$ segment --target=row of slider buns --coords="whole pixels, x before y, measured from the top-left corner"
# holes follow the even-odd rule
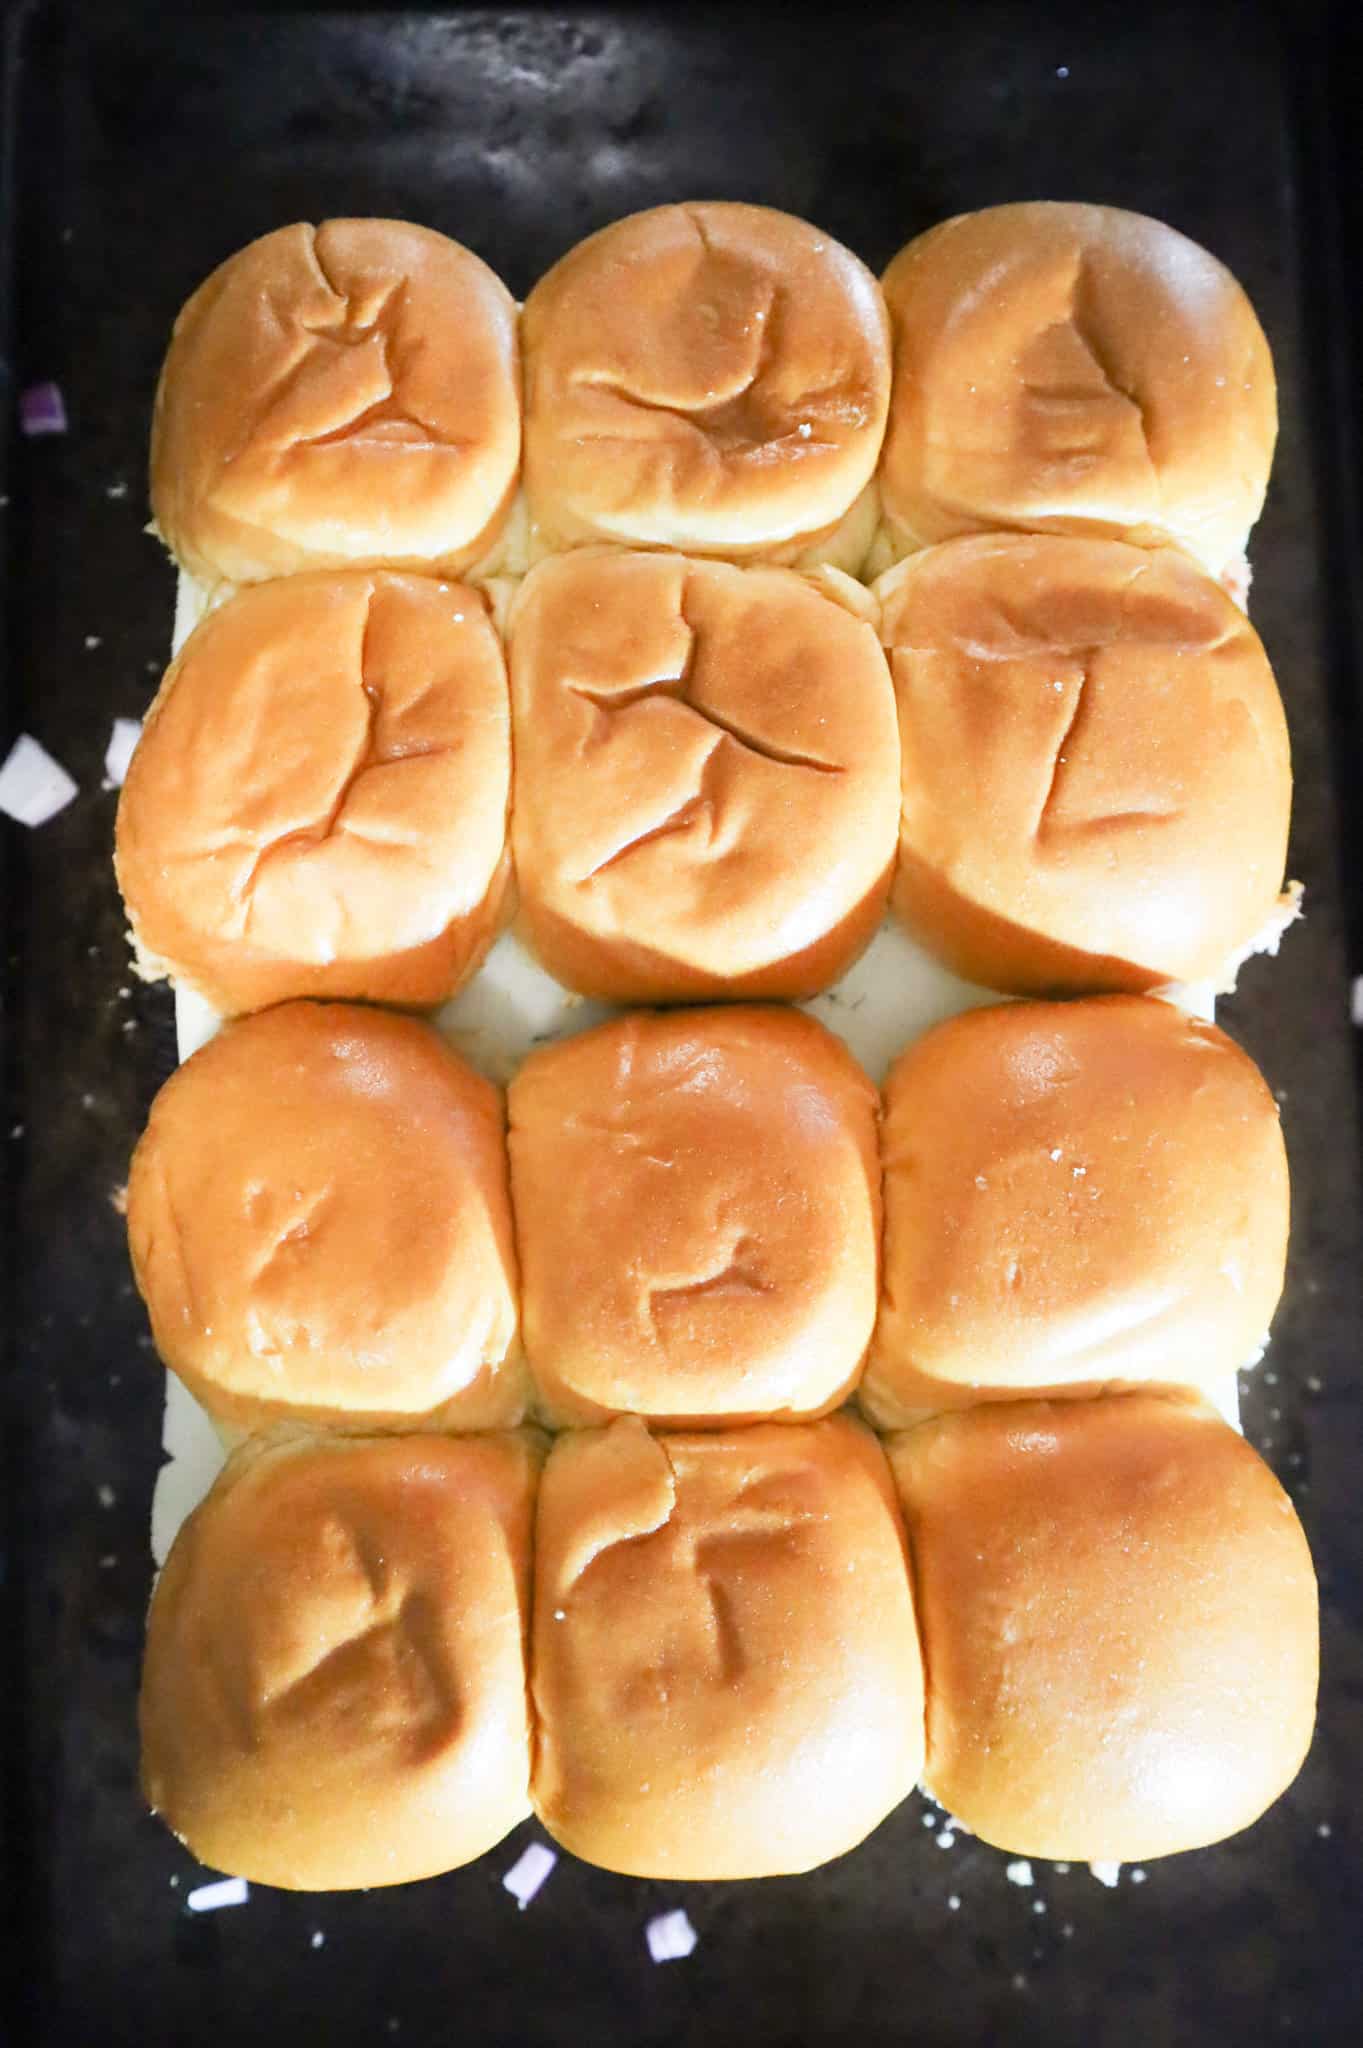
[[[419,228],[352,221],[270,235],[216,272],[179,320],[157,400],[152,495],[159,528],[210,609],[159,693],[120,806],[118,868],[142,960],[240,1019],[166,1084],[132,1169],[129,1230],[159,1349],[231,1435],[254,1431],[173,1550],[153,1605],[142,1711],[148,1797],[207,1861],[302,1887],[390,1882],[468,1860],[534,1804],[559,1840],[612,1868],[701,1876],[806,1868],[858,1841],[920,1775],[926,1662],[927,1782],[969,1827],[1022,1853],[1125,1858],[1196,1845],[1247,1823],[1290,1779],[1308,1742],[1315,1681],[1314,1581],[1290,1504],[1204,1397],[1256,1348],[1280,1290],[1287,1186],[1272,1098],[1229,1040],[1143,998],[994,1009],[932,1034],[891,1076],[882,1129],[871,1083],[808,1018],[753,1008],[625,1019],[531,1058],[511,1086],[509,1178],[499,1097],[419,1022],[290,996],[434,1006],[472,972],[519,898],[519,932],[564,984],[618,1002],[802,996],[834,979],[870,936],[888,895],[919,942],[986,987],[1033,994],[1218,982],[1278,927],[1291,776],[1280,701],[1259,641],[1234,603],[1276,430],[1271,361],[1249,304],[1221,265],[1158,223],[1087,207],[996,208],[921,236],[876,283],[829,237],[765,209],[699,205],[635,216],[572,251],[517,311],[478,259]],[[527,1721],[523,1637],[529,1550],[537,1586]],[[560,1428],[526,1532],[542,1453],[526,1405]],[[856,1387],[891,1456],[833,1406]],[[1242,1572],[1275,1590],[1252,1612]]]
[[[477,1857],[534,1807],[555,1838],[584,1858],[637,1875],[720,1878],[803,1870],[853,1847],[919,1782],[980,1837],[1018,1854],[1121,1862],[1203,1845],[1251,1822],[1293,1778],[1310,1740],[1316,1684],[1316,1592],[1308,1551],[1290,1502],[1265,1465],[1209,1401],[1218,1373],[1255,1349],[1281,1285],[1288,1189],[1275,1103],[1251,1063],[1220,1031],[1154,999],[1119,996],[980,1009],[936,1027],[891,1072],[884,1108],[839,1041],[796,1010],[747,1006],[632,1014],[531,1055],[509,1090],[509,1174],[498,1095],[421,1020],[352,1006],[290,1003],[229,1024],[166,1083],[132,1164],[128,1229],[159,1349],[238,1444],[211,1493],[181,1529],[153,1597],[141,1698],[147,1799],[204,1862],[265,1882],[317,1890],[400,1882]],[[518,1423],[531,1385],[556,1441]],[[885,1447],[839,1403],[855,1388]]]
[[[140,1713],[148,1801],[204,1863],[293,1890],[364,1888],[434,1875],[478,1857],[534,1810],[555,1839],[587,1861],[636,1876],[710,1880],[802,1872],[853,1848],[920,1783],[967,1829],[1012,1852],[1067,1861],[1145,1859],[1214,1842],[1253,1822],[1294,1777],[1311,1739],[1316,1687],[1316,1592],[1309,1551],[1287,1497],[1245,1440],[1193,1399],[1137,1392],[1091,1400],[992,1404],[937,1418],[882,1443],[851,1415],[732,1431],[659,1433],[632,1416],[545,1442],[535,1434],[253,1437],[234,1456],[175,1544],[151,1601]]]
[[[312,572],[247,588],[202,619],[169,666],[119,798],[116,867],[143,973],[169,975],[225,1015],[304,995],[436,1007],[468,982],[507,923],[560,985],[612,1003],[808,998],[840,979],[870,942],[889,904],[911,939],[966,981],[1018,995],[1231,984],[1246,953],[1275,942],[1295,903],[1283,886],[1291,797],[1290,745],[1277,685],[1257,633],[1223,589],[1180,552],[1083,537],[965,537],[912,554],[869,590],[836,573],[726,564],[661,552],[582,548],[539,563],[495,618],[474,586],[389,571]]]
[[[158,692],[120,807],[117,866],[141,963],[230,1015],[302,994],[434,1007],[469,980],[507,920],[559,983],[611,1003],[804,998],[838,979],[872,935],[889,898],[913,937],[965,979],[1013,994],[1231,984],[1243,956],[1275,941],[1294,904],[1282,890],[1292,778],[1283,709],[1258,635],[1224,594],[1264,494],[1277,424],[1272,362],[1248,299],[1221,265],[1167,226],[1109,208],[1032,203],[961,217],[911,242],[878,285],[853,255],[806,224],[759,207],[711,204],[654,209],[591,236],[540,281],[521,315],[480,259],[428,230],[379,220],[277,230],[219,267],[178,319],[157,397],[151,476],[157,526],[210,609]]]
[[[1169,226],[1113,207],[1029,202],[957,217],[910,242],[878,282],[853,253],[808,223],[760,206],[706,202],[661,207],[620,220],[577,245],[537,284],[519,315],[508,290],[475,254],[427,228],[381,219],[283,227],[228,258],[187,302],[176,323],[157,398],[152,453],[152,510],[172,554],[205,587],[341,566],[517,573],[540,553],[593,541],[788,564],[830,560],[854,572],[957,534],[1005,529],[1097,534],[1182,547],[1214,576],[1234,575],[1267,486],[1278,419],[1271,353],[1248,298],[1224,265]]]
[[[819,1417],[856,1393],[875,1424],[897,1429],[934,1410],[1018,1395],[1081,1394],[1154,1381],[1193,1386],[1215,1401],[1262,1349],[1283,1284],[1290,1189],[1276,1101],[1250,1059],[1219,1029],[1152,998],[1112,996],[1053,1003],[1005,1003],[960,1014],[915,1041],[891,1069],[883,1100],[839,1038],[793,1007],[741,1005],[628,1013],[529,1055],[503,1095],[422,1019],[359,1006],[291,1002],[228,1024],[164,1083],[133,1156],[126,1196],[130,1250],[159,1353],[230,1438],[279,1423],[372,1430],[590,1425],[630,1412],[665,1425],[703,1427]]]

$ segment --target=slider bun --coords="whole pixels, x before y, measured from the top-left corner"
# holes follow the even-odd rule
[[[345,219],[278,229],[231,256],[192,296],[177,319],[157,394],[151,449],[152,505],[161,536],[183,567],[202,582],[253,582],[306,569],[363,566],[466,568],[490,548],[513,497],[521,449],[516,304],[480,258],[436,232],[398,220]]]
[[[883,1302],[861,1400],[878,1427],[902,1427],[920,1412],[1029,1392],[1094,1393],[1125,1381],[1173,1380],[1211,1392],[1257,1353],[1281,1293],[1288,1232],[1288,1171],[1276,1102],[1255,1065],[1220,1030],[1153,999],[1110,997],[1064,1004],[1022,1003],[975,1010],[932,1029],[895,1063],[885,1088],[885,1226]]]
[[[382,1441],[325,1438],[250,1443],[238,1452],[178,1537],[151,1600],[140,1704],[143,1790],[148,1801],[203,1864],[292,1890],[339,1890],[399,1883],[449,1870],[487,1851],[528,1814],[529,1745],[525,1650],[537,1454],[527,1438],[407,1437]]]
[[[847,605],[791,570],[726,566],[669,555],[584,550],[541,563],[523,582],[509,625],[517,793],[512,824],[522,935],[552,975],[576,990],[617,1003],[811,995],[840,976],[872,936],[886,901],[898,822],[898,754],[893,696],[873,627]]]
[[[1280,914],[1292,784],[1288,738],[1277,687],[1259,638],[1225,592],[1174,550],[1146,551],[1117,542],[991,535],[959,540],[908,558],[876,586],[901,722],[903,804],[894,907],[916,937],[964,978],[1010,993],[1057,994],[1112,989],[1139,992],[1171,982],[1226,979]]]
[[[119,803],[116,866],[132,929],[143,961],[199,991],[217,1011],[232,1014],[305,994],[429,1006],[444,1000],[473,972],[496,933],[509,891],[510,706],[501,648],[481,597],[463,586],[386,572],[310,574],[248,589],[203,619],[166,675],[133,758]]]
[[[1231,273],[1206,251],[1159,221],[1109,207],[1043,202],[1005,205],[951,219],[906,245],[883,278],[894,331],[895,383],[880,480],[886,523],[898,553],[965,532],[1006,527],[1123,536],[1143,544],[1178,543],[1218,577],[1241,551],[1262,507],[1276,439],[1276,389],[1270,349],[1249,300]]]
[[[849,250],[802,220],[764,207],[711,202],[660,207],[617,221],[576,246],[535,286],[521,318],[526,384],[526,489],[532,518],[553,545],[597,539],[790,561],[821,545],[854,571],[869,542],[874,513],[841,537],[834,532],[872,481],[884,431],[890,384],[889,326],[876,280]]]
[[[510,1357],[517,1324],[517,1282],[500,1095],[418,1020],[358,1007],[293,1003],[229,1024],[171,1076],[158,1095],[129,1170],[127,1221],[133,1265],[160,1355],[218,1420],[245,1429],[289,1419],[362,1428],[412,1427],[495,1428],[518,1423],[525,1407],[522,1373]]]
[[[923,1759],[923,1677],[902,1537],[884,1454],[872,1436],[846,1416],[807,1425],[766,1424],[730,1433],[652,1437],[635,1417],[557,1439],[544,1472],[537,1525],[532,1670],[538,1733],[531,1795],[543,1824],[572,1853],[617,1872],[675,1879],[741,1878],[804,1871],[852,1848],[914,1787]]]
[[[812,1019],[789,1009],[735,1008],[629,1015],[530,1055],[508,1090],[512,1184],[522,1271],[524,1343],[543,1409],[558,1424],[600,1421],[622,1410],[677,1424],[822,1414],[845,1397],[859,1371],[875,1315],[880,1216],[876,1091],[839,1041]]]
[[[1203,1404],[1139,1393],[1087,1402],[1001,1404],[927,1422],[891,1443],[890,1458],[907,1517],[928,1686],[926,1788],[985,1842],[1020,1855],[1076,1861],[1133,1861],[1208,1845],[1251,1824],[1295,1777],[1312,1739],[1318,1658],[1316,1586],[1309,1551],[1290,1501],[1257,1453]]]

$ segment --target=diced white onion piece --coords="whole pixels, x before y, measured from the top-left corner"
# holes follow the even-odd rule
[[[187,1893],[186,1904],[190,1911],[201,1913],[244,1904],[248,1901],[249,1894],[247,1882],[240,1877],[229,1877],[197,1888]]]
[[[550,1875],[558,1860],[556,1852],[543,1843],[533,1842],[527,1846],[515,1863],[502,1878],[502,1886],[516,1898],[519,1910],[526,1908]]]
[[[78,785],[65,769],[29,734],[20,734],[0,769],[0,810],[28,828],[40,826],[67,806],[78,795]]]
[[[650,1955],[655,1964],[688,1957],[697,1945],[698,1937],[684,1910],[678,1909],[654,1918],[647,1923],[645,1933]]]
[[[122,787],[130,762],[142,731],[141,721],[117,716],[114,721],[105,756],[105,771],[109,787]]]

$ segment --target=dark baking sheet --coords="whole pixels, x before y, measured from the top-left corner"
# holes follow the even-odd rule
[[[1352,1028],[1348,822],[1358,809],[1356,508],[1338,492],[1355,476],[1346,269],[1333,243],[1357,192],[1330,193],[1328,10],[1296,9],[1285,41],[1247,4],[1004,5],[977,6],[481,11],[435,16],[37,6],[9,20],[16,242],[11,347],[15,385],[53,376],[66,391],[70,436],[9,445],[6,738],[30,729],[77,775],[82,797],[38,834],[3,826],[8,931],[5,1162],[11,1353],[4,1438],[8,1547],[0,1699],[10,1866],[0,1943],[13,1962],[14,2037],[86,2044],[256,2041],[552,2044],[1010,2042],[1141,2044],[1363,2039],[1359,1946],[1363,1618],[1360,1614],[1360,1163]],[[853,1856],[810,1878],[729,1887],[638,1884],[563,1861],[524,1916],[498,1884],[530,1828],[475,1867],[404,1892],[312,1899],[256,1890],[246,1908],[195,1920],[182,1907],[197,1868],[138,1801],[134,1709],[162,1393],[112,1201],[149,1100],[175,1058],[169,997],[131,981],[108,855],[115,799],[99,787],[110,718],[144,709],[169,642],[173,576],[142,528],[148,403],[173,312],[209,267],[250,237],[291,219],[349,211],[412,215],[473,245],[521,292],[578,236],[615,215],[664,199],[708,194],[764,200],[809,215],[879,266],[909,234],[960,208],[1031,195],[1087,197],[1142,208],[1178,224],[1229,261],[1258,303],[1278,358],[1284,419],[1272,493],[1256,542],[1254,608],[1288,701],[1298,773],[1292,868],[1307,883],[1309,914],[1277,964],[1255,963],[1225,1017],[1279,1090],[1294,1170],[1292,1270],[1270,1360],[1246,1402],[1249,1429],[1296,1495],[1323,1576],[1325,1677],[1318,1740],[1300,1782],[1260,1826],[1220,1850],[1165,1862],[1114,1892],[1040,1865],[1032,1891],[1007,1883],[1002,1858],[963,1839],[939,1849],[914,1799]],[[701,1936],[691,1960],[655,1969],[642,1946],[646,1917],[683,1902]]]

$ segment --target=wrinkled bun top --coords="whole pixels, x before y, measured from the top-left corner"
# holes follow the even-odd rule
[[[199,288],[178,317],[158,390],[151,451],[152,504],[161,536],[182,565],[203,583],[256,581],[309,568],[383,565],[460,571],[488,549],[511,502],[520,463],[520,407],[515,304],[495,274],[469,250],[426,227],[385,219],[342,219],[280,228],[231,256]]]
[[[531,1054],[508,1091],[512,1182],[522,1268],[524,1343],[540,1399],[555,1422],[592,1422],[623,1410],[674,1423],[817,1415],[843,1399],[860,1368],[875,1316],[880,1198],[875,1089],[841,1044],[816,1021],[791,1009],[738,1007],[631,1015]]]
[[[259,1882],[298,1890],[335,1890],[406,1882],[463,1865],[494,1845],[528,1813],[529,1746],[525,1653],[536,1451],[519,1436],[409,1437],[378,1442],[326,1438],[244,1446],[179,1534],[151,1601],[141,1698],[142,1779],[147,1800],[204,1864]]]
[[[544,1473],[538,1514],[532,1664],[537,1733],[532,1798],[543,1824],[571,1852],[616,1872],[677,1879],[741,1878],[804,1871],[852,1848],[914,1787],[923,1759],[923,1676],[902,1535],[884,1454],[874,1438],[846,1415],[809,1424],[765,1424],[723,1434],[650,1435],[636,1418],[558,1437]]]
[[[893,1066],[886,1087],[884,1296],[861,1401],[879,1427],[900,1427],[921,1411],[1032,1392],[1099,1392],[1125,1381],[1172,1381],[1213,1391],[1258,1353],[1282,1289],[1288,1225],[1288,1173],[1276,1101],[1252,1061],[1221,1031],[1153,999],[1118,996],[1066,1003],[1018,1003],[971,1011],[926,1033]]]
[[[512,825],[523,935],[550,972],[573,988],[614,1001],[698,1000],[708,996],[808,996],[838,977],[870,938],[884,906],[895,849],[898,762],[893,693],[872,625],[796,572],[695,561],[673,555],[581,550],[541,564],[523,582],[509,625],[517,790]]]
[[[1146,543],[1176,541],[1218,577],[1241,550],[1262,507],[1277,430],[1276,386],[1269,346],[1245,292],[1223,264],[1175,230],[1145,216],[1101,206],[1040,202],[1000,206],[948,220],[906,245],[883,278],[894,331],[894,392],[880,481],[885,517],[900,550],[972,531],[1005,527],[1121,535]]]
[[[130,1250],[159,1354],[217,1418],[246,1428],[289,1419],[364,1427],[496,1428],[520,1421],[524,1405],[521,1372],[508,1359],[517,1326],[517,1280],[500,1095],[420,1020],[357,1006],[291,1003],[228,1024],[163,1085],[132,1159],[126,1203]]]
[[[762,206],[708,202],[659,207],[615,222],[573,248],[538,284],[525,304],[522,326],[526,384],[526,487],[532,519],[559,545],[594,539],[675,547],[693,552],[791,559],[837,526],[872,479],[884,432],[890,381],[888,320],[879,287],[859,260],[832,238],[799,219]]]
[[[1222,589],[1174,549],[1148,551],[1109,541],[999,535],[958,540],[908,558],[876,586],[900,718],[903,808],[894,906],[915,935],[965,978],[1008,993],[1070,993],[1212,979],[1222,984],[1280,910],[1292,788],[1287,724],[1272,671],[1256,633]]]
[[[232,1014],[303,994],[425,1005],[441,1002],[474,970],[498,927],[509,875],[510,717],[501,647],[481,597],[462,585],[382,572],[308,574],[245,590],[203,619],[168,672],[132,760],[119,804],[116,866],[131,924],[144,961],[198,990],[219,1012]]]
[[[1204,1404],[1139,1393],[1081,1402],[995,1404],[923,1424],[890,1442],[890,1459],[906,1513],[928,1685],[926,1788],[984,1841],[1018,1855],[1077,1861],[1135,1861],[1210,1844],[1251,1824],[1294,1778],[1312,1739],[1318,1664],[1317,1593],[1309,1549],[1290,1501],[1258,1454]]]

